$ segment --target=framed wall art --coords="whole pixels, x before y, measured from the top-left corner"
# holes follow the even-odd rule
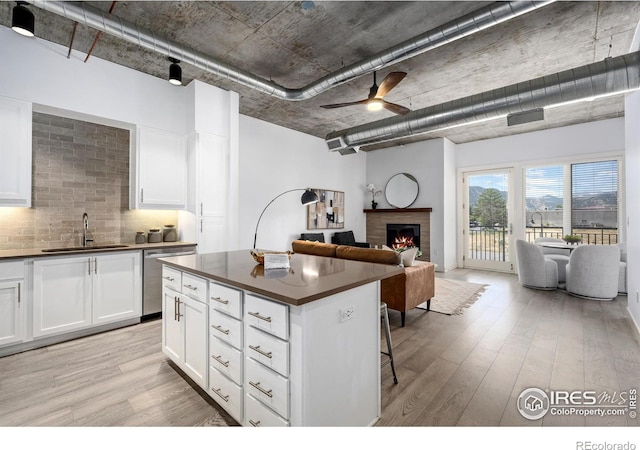
[[[344,192],[319,189],[312,189],[318,196],[319,200],[318,202],[307,206],[307,229],[311,230],[316,229],[340,229],[344,228]]]

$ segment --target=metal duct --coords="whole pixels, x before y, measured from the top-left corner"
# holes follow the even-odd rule
[[[507,115],[542,108],[546,108],[596,97],[610,95],[640,88],[640,52],[634,52],[587,65],[455,100],[413,111],[403,116],[396,116],[328,134],[325,140],[334,142],[339,138],[345,147],[365,146],[455,126],[464,125],[507,116]]]
[[[555,0],[500,2],[494,3],[372,56],[367,59],[341,69],[299,89],[289,89],[250,73],[228,65],[196,50],[138,27],[132,23],[87,4],[56,1],[35,0],[29,2],[35,6],[108,34],[176,59],[201,69],[280,99],[294,101],[306,100],[353,79],[415,56],[437,47],[485,29],[534,10],[553,2]]]

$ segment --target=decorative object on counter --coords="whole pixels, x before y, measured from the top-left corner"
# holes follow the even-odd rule
[[[259,263],[260,264],[264,264],[265,262],[265,255],[287,255],[289,260],[291,259],[292,252],[288,251],[284,252],[260,252],[253,250],[250,251],[250,252],[255,261]]]
[[[135,244],[143,244],[146,242],[145,233],[144,231],[137,231],[136,233],[135,240]]]
[[[175,225],[169,224],[168,225],[164,225],[163,234],[163,241],[166,242],[176,242],[177,240],[177,231],[175,227]]]
[[[161,228],[151,228],[149,231],[147,241],[149,243],[158,243],[162,242],[162,233],[160,229]]]
[[[564,241],[569,244],[577,244],[581,242],[582,241],[582,237],[579,235],[565,235],[563,238]]]
[[[390,178],[385,188],[385,196],[388,203],[397,208],[406,208],[412,205],[417,198],[419,191],[418,183],[415,177],[407,173],[399,173]]]
[[[259,224],[262,217],[267,208],[278,198],[283,195],[290,192],[301,191],[305,191],[301,197],[301,202],[303,206],[312,204],[318,202],[319,196],[310,188],[299,188],[285,191],[279,194],[270,201],[265,207],[262,211],[258,219],[255,230],[253,248],[256,249],[257,233]]]
[[[345,196],[344,192],[318,189],[312,191],[318,196],[318,201],[312,204],[307,207],[307,227],[309,230],[320,229],[340,229],[344,228],[344,214]]]
[[[380,190],[376,190],[375,185],[373,184],[368,184],[366,188],[369,193],[371,193],[372,197],[372,201],[371,203],[372,209],[376,209],[377,207],[377,203],[374,198],[383,192]]]

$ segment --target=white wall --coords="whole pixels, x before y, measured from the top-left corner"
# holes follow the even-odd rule
[[[340,191],[345,192],[345,226],[343,231],[353,230],[357,241],[363,241],[365,237],[365,218],[362,210],[365,203],[365,175],[367,154],[361,153],[345,156],[328,152],[324,139],[311,136],[246,116],[240,115],[240,175],[240,215],[239,236],[240,248],[252,248],[255,228],[260,213],[273,198],[287,190],[307,187]],[[291,248],[291,242],[306,230],[306,208],[300,204],[301,191],[286,194],[276,200],[265,212],[259,226],[257,248],[283,251]],[[329,243],[334,230],[311,230],[325,233],[325,241]]]
[[[455,267],[455,241],[451,249],[450,237],[444,235],[446,227],[455,222],[455,156],[451,153],[455,149],[452,143],[442,138],[409,144],[404,146],[372,151],[367,153],[367,183],[373,183],[377,188],[382,190],[383,194],[375,199],[378,201],[378,208],[387,208],[391,207],[384,197],[384,189],[386,184],[393,175],[404,172],[413,176],[417,179],[419,186],[419,192],[415,203],[410,207],[417,208],[428,207],[432,208],[430,219],[431,232],[430,253],[430,260],[438,265],[438,271],[443,271]],[[363,207],[370,208],[371,195],[367,195]],[[451,268],[451,261],[448,257],[448,252],[452,253],[454,264]],[[447,202],[451,202],[453,210],[449,211]]]
[[[457,145],[457,168],[482,167],[495,164],[514,164],[535,161],[550,160],[570,156],[581,157],[589,154],[617,152],[621,155],[624,151],[624,134],[625,126],[623,118],[616,118],[582,124],[556,128],[467,143]]]
[[[0,95],[38,104],[96,117],[183,133],[187,122],[187,103],[183,88],[173,86],[167,81],[105,61],[93,56],[84,64],[85,54],[73,50],[71,59],[67,59],[68,48],[39,39],[22,37],[8,28],[0,26],[0,59],[3,63],[3,68],[0,72]]]
[[[627,229],[627,248],[628,254],[627,271],[628,309],[639,331],[640,331],[640,178],[637,173],[640,166],[640,119],[640,92],[637,91],[631,94],[627,94],[625,103],[626,139],[626,151],[625,155],[626,175]]]

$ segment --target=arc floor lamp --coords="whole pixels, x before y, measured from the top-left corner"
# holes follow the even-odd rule
[[[301,202],[303,206],[315,203],[319,201],[318,195],[310,188],[298,188],[285,191],[279,194],[270,201],[265,207],[262,211],[258,219],[255,230],[254,237],[253,248],[256,249],[257,234],[260,221],[263,215],[269,206],[277,199],[283,195],[291,192],[300,191],[304,191],[301,197]]]

